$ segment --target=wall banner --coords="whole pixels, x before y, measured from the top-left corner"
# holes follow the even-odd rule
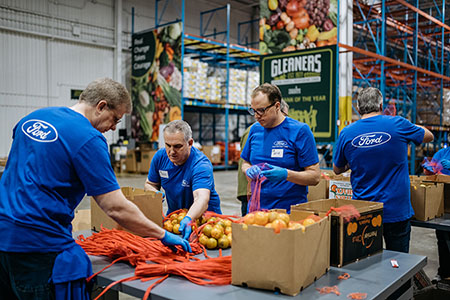
[[[132,94],[133,110],[131,118],[132,138],[139,142],[158,141],[159,133],[159,125],[168,123],[173,120],[181,119],[181,87],[182,79],[180,70],[181,68],[181,35],[182,23],[175,23],[170,25],[153,30],[140,33],[133,34],[132,39]]]
[[[283,98],[289,105],[289,117],[305,123],[309,125],[317,142],[334,142],[336,126],[336,114],[335,110],[336,96],[336,46],[324,46],[326,47],[315,48],[291,52],[281,53],[262,56],[260,61],[261,79],[262,83],[266,82],[274,84],[280,88]]]

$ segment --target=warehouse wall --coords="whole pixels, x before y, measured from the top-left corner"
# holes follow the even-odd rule
[[[50,106],[67,106],[75,103],[70,97],[70,89],[82,89],[91,81],[99,77],[110,77],[120,81],[129,88],[131,58],[130,54],[132,22],[131,11],[135,7],[135,32],[145,30],[154,26],[155,10],[155,1],[137,0],[122,0],[122,17],[121,51],[119,60],[114,58],[115,40],[115,8],[117,0],[0,0],[0,157],[6,156],[9,152],[13,127],[24,115],[38,108]],[[209,1],[186,0],[186,33],[199,34],[199,12],[225,5],[226,1],[215,0]],[[231,24],[251,19],[254,12],[250,7],[236,5],[232,12]],[[162,22],[173,20],[181,15],[181,1],[170,1]],[[236,43],[237,35],[237,24],[230,27],[231,41]],[[104,134],[110,144],[117,138],[117,131]],[[121,70],[121,78],[116,78],[114,69],[119,65]],[[118,128],[124,128],[130,122],[122,122]],[[226,18],[217,18],[221,22],[226,22]]]

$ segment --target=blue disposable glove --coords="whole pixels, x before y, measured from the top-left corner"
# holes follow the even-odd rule
[[[162,196],[162,202],[164,202],[165,198],[165,193],[162,191],[156,191],[156,194],[161,194]]]
[[[165,234],[161,241],[164,245],[168,246],[172,251],[176,252],[176,248],[173,246],[180,245],[183,249],[184,251],[188,252],[192,252],[190,245],[188,241],[178,236],[167,231],[165,231]]]
[[[254,165],[252,166],[246,170],[246,174],[250,179],[255,180],[258,178],[261,172],[260,166]]]
[[[450,160],[444,159],[443,158],[440,162],[443,168],[450,170]]]
[[[180,225],[179,230],[182,236],[185,240],[188,240],[191,233],[192,232],[192,228],[190,224],[189,224],[192,220],[192,218],[188,216],[185,216],[180,223]]]
[[[287,169],[275,166],[268,164],[265,165],[271,169],[267,170],[261,172],[261,176],[265,176],[268,180],[276,182],[282,181],[287,179],[287,175],[288,175]]]
[[[424,169],[428,170],[430,172],[434,173],[434,171],[432,167],[428,165],[423,165]]]

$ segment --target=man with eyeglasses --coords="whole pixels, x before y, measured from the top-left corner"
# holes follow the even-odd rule
[[[75,209],[86,193],[94,198],[100,207],[121,226],[141,235],[158,238],[168,246],[181,245],[186,251],[190,251],[189,243],[179,237],[164,230],[144,216],[137,206],[125,198],[120,189],[110,163],[107,143],[102,133],[116,129],[116,125],[123,115],[131,111],[131,99],[125,87],[109,78],[102,78],[91,82],[81,94],[79,102],[71,107],[48,107],[34,111],[20,120],[13,130],[13,141],[5,171],[0,181],[0,231],[2,235],[0,246],[0,288],[3,299],[67,299],[67,295],[72,295],[72,299],[90,299],[89,290],[86,286],[86,278],[93,274],[90,260],[82,248],[76,244],[72,236],[72,222]]]
[[[252,93],[251,106],[248,113],[255,116],[257,123],[251,127],[247,141],[241,153],[242,162],[242,170],[250,180],[255,180],[259,177],[267,178],[261,183],[260,198],[260,209],[267,209],[281,208],[290,211],[290,206],[307,201],[307,185],[317,185],[320,179],[319,160],[313,135],[308,125],[285,116],[281,110],[281,93],[277,86],[266,83],[255,89]],[[264,163],[267,170],[262,170],[260,165]]]

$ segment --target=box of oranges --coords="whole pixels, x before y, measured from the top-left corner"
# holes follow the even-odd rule
[[[382,225],[383,211],[383,203],[358,200],[332,199],[324,199],[311,202],[299,204],[291,207],[291,211],[302,211],[312,213],[327,213],[332,208],[336,209],[331,211],[331,219],[330,262],[332,266],[341,267],[346,264],[368,256],[382,250],[383,244],[382,237],[383,229]]]
[[[271,290],[279,290],[281,293],[294,296],[325,273],[329,267],[330,235],[330,219],[323,214],[313,215],[309,212],[301,212],[293,211],[290,215],[283,211],[278,210],[265,212],[260,211],[251,213],[242,219],[240,223],[232,223],[232,284]]]

